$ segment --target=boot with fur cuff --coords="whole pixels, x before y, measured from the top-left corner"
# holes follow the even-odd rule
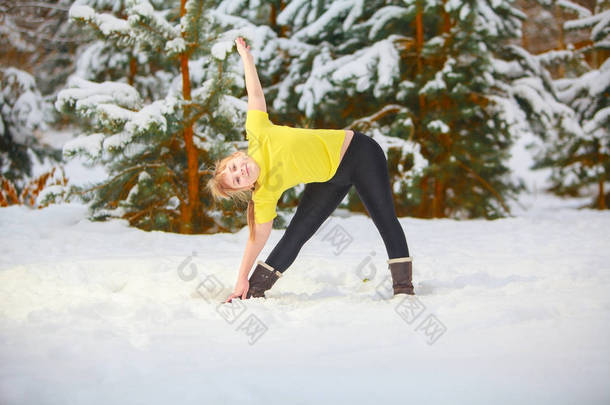
[[[399,258],[395,258],[387,260],[393,281],[393,287],[394,295],[400,294],[402,293],[410,295],[415,295],[412,283],[412,257],[403,257]]]
[[[255,269],[249,279],[249,287],[246,298],[252,298],[265,297],[264,292],[270,289],[274,284],[282,275],[282,273],[273,269],[273,267],[259,260]]]

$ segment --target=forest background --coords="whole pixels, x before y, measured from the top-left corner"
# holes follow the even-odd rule
[[[50,1],[0,1],[0,156],[1,178],[0,206],[19,204],[38,207],[80,199],[88,204],[91,219],[123,218],[136,228],[184,233],[232,232],[246,225],[245,210],[230,201],[215,203],[204,188],[216,161],[246,144],[243,127],[247,105],[242,67],[232,41],[242,35],[251,44],[273,123],[314,128],[353,128],[376,138],[386,151],[397,214],[422,218],[497,218],[511,215],[509,201],[532,189],[507,165],[515,142],[527,143],[535,169],[546,169],[548,191],[558,195],[589,197],[588,207],[604,210],[610,205],[610,108],[608,94],[610,90],[610,0],[373,0],[220,0],[76,0]],[[95,181],[77,182],[67,177],[63,167],[75,157],[103,172]],[[285,213],[298,204],[302,184],[283,193],[274,227],[285,227]],[[353,189],[340,206],[354,212],[366,212]]]

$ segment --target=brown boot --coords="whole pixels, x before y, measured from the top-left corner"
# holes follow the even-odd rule
[[[394,295],[405,293],[403,294],[415,295],[412,283],[412,257],[402,257],[400,258],[395,258],[387,260],[393,281],[393,287]]]
[[[249,279],[249,287],[246,298],[252,298],[265,297],[264,292],[270,289],[278,279],[282,276],[281,272],[275,270],[269,265],[264,262],[259,260],[255,269]]]

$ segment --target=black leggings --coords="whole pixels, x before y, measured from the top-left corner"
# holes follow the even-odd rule
[[[408,257],[409,252],[404,232],[397,218],[391,192],[387,162],[383,149],[373,138],[354,130],[354,135],[333,177],[329,181],[307,183],[296,211],[284,234],[265,261],[276,270],[283,273],[293,262],[304,244],[315,234],[318,229],[342,201],[353,184],[360,198],[382,237],[389,258]]]

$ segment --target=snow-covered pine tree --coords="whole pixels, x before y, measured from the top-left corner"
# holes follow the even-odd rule
[[[291,59],[273,102],[274,108],[281,110],[297,101],[296,108],[316,127],[351,127],[365,131],[378,138],[388,135],[405,140],[401,146],[404,150],[387,147],[398,215],[472,217],[476,216],[495,217],[509,212],[505,200],[520,188],[506,178],[507,169],[504,163],[511,140],[507,125],[492,100],[497,90],[494,86],[490,58],[505,40],[517,35],[520,15],[509,3],[490,1],[372,1],[350,0],[309,2],[294,0],[287,3],[277,19],[285,26],[292,43],[303,43],[301,54]]]
[[[533,57],[519,45],[521,21],[526,17],[512,6],[512,1],[432,1],[292,0],[275,4],[276,17],[271,19],[268,6],[247,0],[224,0],[219,10],[236,15],[225,19],[225,27],[247,27],[265,37],[257,59],[261,65],[261,77],[272,113],[278,121],[316,127],[350,127],[364,131],[378,139],[386,151],[399,215],[472,217],[477,216],[495,217],[508,212],[507,200],[524,186],[509,179],[506,162],[513,137],[579,128],[574,113],[557,99],[547,67],[556,62],[570,59],[577,65],[582,63],[567,50]],[[350,197],[350,208],[363,210],[354,192]],[[579,10],[566,2],[559,2],[567,10]]]
[[[514,197],[521,187],[510,179],[506,164],[513,139],[501,107],[493,98],[506,96],[498,87],[493,76],[493,57],[506,43],[517,35],[521,14],[508,2],[467,0],[434,2],[415,1],[413,6],[415,32],[410,68],[414,87],[405,89],[406,103],[414,109],[415,140],[422,147],[422,153],[430,163],[411,193],[421,193],[416,215],[439,217],[446,216],[495,218],[510,213],[506,200]]]
[[[65,23],[67,13],[66,0],[51,0],[44,2],[19,2],[0,0],[0,67],[0,138],[0,176],[5,178],[4,183],[10,182],[19,196],[27,188],[36,164],[53,166],[61,157],[61,150],[39,144],[39,138],[52,122],[54,118],[54,111],[50,102],[57,88],[66,78],[71,67],[71,52],[76,46]]]
[[[80,47],[74,75],[84,79],[97,82],[110,81],[126,82],[136,88],[145,101],[163,98],[168,93],[172,78],[179,72],[179,67],[163,54],[139,51],[138,43],[128,46],[105,40],[104,33],[97,31],[98,40]],[[111,12],[119,18],[126,18],[124,0],[79,0],[78,4],[90,6],[98,12]],[[163,10],[165,4],[172,5],[163,0],[150,0],[151,5],[158,10]]]
[[[38,87],[44,96],[49,95],[55,96],[56,89],[65,84],[66,79],[73,69],[73,55],[77,46],[83,38],[77,35],[68,22],[67,11],[73,0],[51,0],[31,2],[0,0],[0,40],[3,45],[0,49],[0,64],[6,64],[29,72],[36,78]]]
[[[21,193],[32,173],[32,167],[35,158],[41,163],[48,159],[52,161],[58,161],[61,157],[61,151],[44,147],[39,144],[36,134],[47,128],[52,115],[52,107],[43,98],[36,84],[34,77],[25,71],[10,67],[8,68],[0,68],[0,175],[10,181],[16,189],[17,193]]]
[[[579,58],[573,58],[574,54],[572,50],[574,46],[579,47],[581,36],[576,36],[571,32],[566,31],[563,27],[565,20],[588,17],[592,14],[587,8],[571,0],[520,0],[524,7],[531,9],[527,13],[530,19],[523,24],[522,47],[532,53],[536,54],[537,59],[548,69],[554,77],[562,77],[566,74],[566,70],[579,69]]]
[[[591,64],[588,71],[576,77],[565,76],[555,82],[559,98],[575,111],[580,125],[577,130],[570,133],[560,132],[554,137],[547,137],[547,146],[538,162],[538,167],[552,167],[552,190],[561,195],[595,195],[590,206],[599,209],[607,209],[610,205],[610,191],[607,186],[610,181],[610,58],[610,0],[597,0],[592,14],[580,13],[581,17],[564,23],[565,30],[590,30],[590,43],[574,51],[578,55],[592,54],[587,60]]]
[[[244,138],[234,121],[245,106],[229,95],[230,75],[222,75],[227,63],[224,58],[233,45],[232,38],[218,42],[209,13],[213,2],[206,0],[187,0],[164,2],[162,8],[156,9],[148,0],[124,0],[124,19],[108,13],[99,13],[89,6],[77,3],[69,10],[73,19],[91,27],[117,46],[134,49],[135,54],[162,55],[175,66],[170,72],[175,73],[165,97],[146,103],[135,88],[126,83],[108,81],[99,83],[73,77],[68,88],[59,93],[56,106],[59,110],[72,113],[88,121],[92,128],[64,146],[64,155],[81,154],[88,157],[91,164],[101,163],[106,166],[109,176],[107,180],[77,191],[91,202],[92,215],[97,218],[115,216],[127,219],[131,224],[147,230],[155,229],[185,233],[197,233],[215,231],[224,227],[222,218],[215,220],[216,213],[210,212],[213,202],[203,187],[203,176],[209,173],[202,168],[211,166],[219,154],[225,153],[224,141],[237,141]]]
[[[240,29],[252,41],[252,51],[256,58],[260,78],[263,85],[272,120],[279,123],[305,127],[330,128],[345,127],[357,120],[365,125],[376,117],[364,115],[372,109],[359,105],[359,111],[350,111],[359,100],[352,89],[350,96],[336,105],[334,98],[318,109],[313,107],[331,87],[341,88],[342,83],[331,82],[326,78],[312,77],[313,68],[323,68],[331,53],[346,57],[331,66],[335,70],[339,64],[351,62],[363,55],[351,56],[362,42],[370,45],[367,40],[347,41],[353,33],[344,31],[342,26],[350,27],[363,12],[365,2],[360,0],[326,1],[275,1],[262,3],[248,0],[224,0],[216,10],[219,20],[226,29]],[[387,137],[379,131],[376,137],[388,152],[397,151],[398,156],[405,151],[410,151],[408,158],[412,167],[415,160],[420,168],[426,162],[417,151],[417,145],[399,138]],[[303,186],[298,186],[284,193],[278,205],[281,208],[294,206]],[[380,116],[408,110],[401,106],[391,105],[381,109]],[[351,209],[364,210],[358,199],[357,194],[353,193],[347,199],[352,199]],[[379,1],[366,2],[370,15],[385,2]],[[372,60],[378,54],[385,54],[386,45],[381,52],[369,52],[363,59]],[[336,52],[336,42],[342,51],[343,55]],[[392,61],[383,59],[382,64],[392,67],[386,63]],[[345,48],[346,42],[351,42],[351,47]],[[346,13],[351,8],[352,12]]]

